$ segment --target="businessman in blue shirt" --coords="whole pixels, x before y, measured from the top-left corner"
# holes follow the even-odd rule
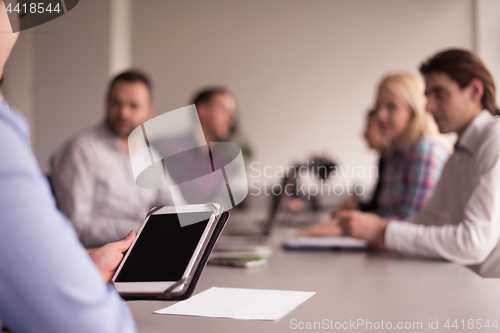
[[[135,332],[135,325],[126,303],[122,301],[113,286],[107,283],[136,235],[134,231],[122,241],[105,245],[89,255],[80,243],[72,226],[64,216],[57,210],[47,182],[30,150],[28,128],[21,116],[10,108],[0,93],[0,327],[2,322],[15,332]],[[0,77],[2,77],[4,66],[18,36],[11,29],[3,0],[0,0]]]

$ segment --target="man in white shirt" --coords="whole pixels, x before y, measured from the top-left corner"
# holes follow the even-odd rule
[[[116,76],[111,82],[107,98],[107,116],[103,124],[79,134],[56,153],[52,161],[52,183],[58,207],[69,219],[74,226],[84,247],[95,247],[121,239],[132,230],[137,230],[150,209],[159,205],[172,205],[173,201],[168,190],[143,189],[136,185],[132,171],[128,151],[128,137],[132,130],[151,118],[154,110],[151,92],[151,82],[145,74],[137,71],[129,71]]]
[[[433,258],[442,258],[468,266],[483,277],[500,277],[500,118],[496,116],[499,112],[495,100],[495,86],[492,76],[477,55],[465,50],[449,50],[437,54],[422,65],[419,69],[425,78],[428,101],[427,109],[434,117],[442,133],[456,132],[459,137],[453,153],[445,166],[433,197],[412,222],[388,221],[376,215],[353,211],[338,211],[335,215],[340,221],[346,234],[373,242],[384,242],[387,248],[405,255]]]

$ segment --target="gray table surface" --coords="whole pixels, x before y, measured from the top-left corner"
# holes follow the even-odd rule
[[[442,332],[461,331],[500,332],[500,328],[476,328],[488,320],[490,325],[495,321],[500,325],[500,279],[484,279],[462,266],[444,261],[403,258],[391,253],[348,252],[334,251],[309,252],[283,251],[279,234],[273,243],[273,254],[266,266],[248,269],[212,266],[207,266],[198,283],[195,294],[214,286],[223,287],[316,291],[315,295],[277,322],[240,320],[154,314],[153,311],[169,306],[176,302],[144,301],[134,301],[128,302],[137,324],[138,332],[284,332],[299,331],[299,327],[316,324],[317,330],[327,330],[325,325],[320,329],[318,325],[327,322],[329,331],[386,331],[389,321],[394,331],[399,322],[402,331]],[[456,319],[459,329],[443,327],[448,319],[451,326]],[[429,330],[429,322],[436,323],[438,329]],[[351,326],[351,322],[360,323],[363,319],[363,325]],[[344,329],[335,329],[335,325],[343,325]],[[475,321],[472,329],[469,320]]]

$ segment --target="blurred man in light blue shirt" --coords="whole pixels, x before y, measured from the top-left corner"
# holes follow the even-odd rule
[[[47,182],[30,150],[28,128],[23,118],[9,107],[0,92],[0,280],[0,319],[14,332],[135,332],[135,326],[129,310],[112,285],[107,283],[133,240],[136,232],[131,232],[125,240],[108,244],[88,255],[80,243],[72,226],[64,216],[57,210]],[[12,32],[3,0],[0,0],[0,77],[2,77],[4,66],[18,36]]]

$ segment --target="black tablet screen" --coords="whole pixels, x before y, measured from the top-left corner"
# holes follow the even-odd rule
[[[176,281],[182,278],[184,272],[205,229],[212,212],[197,212],[195,213],[182,213],[185,214],[197,214],[192,218],[198,218],[200,222],[183,227],[180,226],[179,220],[176,214],[151,215],[142,232],[115,281],[116,282],[147,282]]]

